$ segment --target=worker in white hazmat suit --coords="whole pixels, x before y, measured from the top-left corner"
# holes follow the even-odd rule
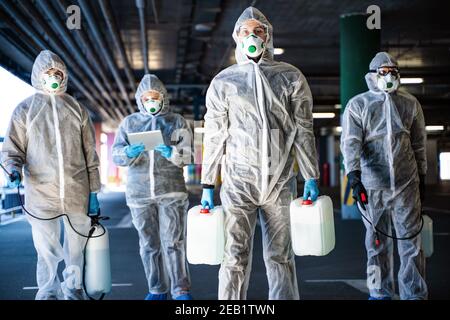
[[[421,225],[421,203],[424,199],[424,182],[427,169],[426,152],[426,134],[424,117],[420,104],[415,97],[400,88],[400,76],[397,61],[387,53],[379,52],[370,63],[370,71],[366,76],[369,91],[358,95],[349,101],[343,116],[341,144],[345,168],[355,199],[358,201],[369,221],[364,221],[367,228],[366,237],[366,246],[368,258],[367,270],[370,299],[391,299],[394,295],[393,239],[377,232],[375,228],[389,236],[393,234],[392,224],[397,238],[412,238],[398,241],[398,250],[401,262],[398,278],[400,295],[401,299],[426,299],[428,295],[427,286],[425,282],[425,260],[421,245],[420,229]]]
[[[72,97],[65,93],[68,81],[68,73],[65,65],[59,57],[50,51],[41,51],[33,66],[31,81],[37,92],[19,104],[13,112],[3,147],[2,156],[3,163],[13,178],[12,184],[15,188],[24,177],[25,188],[25,208],[35,216],[46,219],[67,213],[75,230],[83,235],[88,235],[90,228],[90,220],[86,214],[98,212],[99,206],[96,193],[101,189],[98,166],[99,162],[95,147],[95,136],[93,127],[87,111]],[[82,299],[86,297],[82,288],[83,251],[87,239],[75,233],[70,226],[66,217],[61,218],[64,223],[64,247],[60,245],[61,219],[46,221],[39,220],[26,215],[32,227],[33,240],[38,256],[36,276],[38,288],[36,299]],[[58,265],[64,259],[66,266],[63,272],[64,281],[61,285],[57,272]]]
[[[138,232],[140,241],[140,252],[148,284],[149,290],[146,300],[166,300],[169,289],[174,300],[188,300],[192,299],[190,292],[190,277],[186,259],[185,244],[186,215],[189,203],[183,173],[183,166],[191,163],[191,144],[192,136],[187,122],[182,116],[170,111],[168,94],[162,82],[154,75],[147,75],[142,79],[135,96],[140,111],[125,118],[119,127],[113,147],[113,160],[117,165],[128,167],[128,173],[126,199],[132,215],[133,223]],[[130,144],[127,134],[160,130],[165,143],[158,146],[154,150],[146,151],[143,144]]]
[[[226,236],[225,255],[219,274],[219,299],[246,299],[251,267],[253,238],[259,210],[263,237],[264,257],[269,285],[269,299],[299,299],[294,258],[290,235],[289,205],[292,200],[291,183],[295,176],[292,169],[296,158],[305,181],[304,198],[317,199],[318,193],[317,181],[319,174],[313,128],[312,105],[312,95],[306,79],[300,71],[290,64],[273,61],[273,32],[271,24],[259,10],[249,6],[240,16],[233,31],[233,38],[236,43],[236,64],[222,71],[213,79],[207,92],[206,103],[204,150],[202,177],[203,190],[202,206],[214,207],[213,191],[219,172],[219,165],[223,164],[223,182],[220,195],[225,214],[225,232]]]

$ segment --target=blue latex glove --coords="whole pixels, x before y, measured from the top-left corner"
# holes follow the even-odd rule
[[[21,181],[21,177],[20,173],[16,170],[13,170],[8,178],[8,187],[11,188],[18,188],[20,185]]]
[[[172,153],[172,147],[167,145],[161,144],[157,146],[156,146],[154,150],[160,152],[163,157],[167,159],[169,159],[171,157]]]
[[[88,209],[89,214],[97,214],[100,208],[99,202],[97,197],[97,193],[93,192],[92,191],[89,195],[89,211]]]
[[[214,189],[210,189],[204,188],[203,191],[201,201],[202,208],[209,207],[209,209],[214,209]]]
[[[137,158],[145,149],[145,148],[144,144],[140,143],[141,144],[133,144],[126,147],[125,148],[125,152],[129,159],[130,158]]]
[[[319,191],[316,180],[314,179],[310,179],[306,181],[304,187],[304,193],[303,198],[304,200],[308,200],[310,197],[313,202],[316,201],[319,195]]]

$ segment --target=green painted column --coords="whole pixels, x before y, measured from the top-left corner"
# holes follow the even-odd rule
[[[367,28],[367,19],[369,15],[362,13],[354,13],[350,14],[343,14],[340,18],[340,83],[341,115],[344,111],[349,100],[356,95],[368,90],[365,77],[369,69],[369,64],[371,60],[380,49],[380,30]],[[353,200],[351,191],[346,179],[341,155],[341,187],[342,219],[360,219],[360,215],[358,209]]]

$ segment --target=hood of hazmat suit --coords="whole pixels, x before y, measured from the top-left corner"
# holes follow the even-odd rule
[[[426,142],[425,120],[421,106],[417,99],[402,88],[392,93],[385,93],[376,86],[376,73],[367,73],[366,80],[369,91],[356,96],[349,101],[343,116],[343,131],[341,137],[341,145],[346,173],[356,170],[362,171],[362,181],[366,189],[387,189],[400,191],[413,181],[419,182],[419,175],[426,175],[427,167],[425,146]],[[397,62],[387,53],[378,53],[370,64],[371,71],[383,66],[397,66]]]
[[[9,170],[15,169],[24,174],[26,209],[39,216],[49,217],[63,213],[80,214],[87,214],[88,208],[88,198],[90,192],[99,192],[101,187],[98,168],[99,162],[95,147],[95,133],[88,112],[72,97],[65,93],[67,87],[68,73],[64,62],[56,55],[50,51],[42,51],[35,61],[32,71],[31,82],[37,93],[26,99],[18,105],[14,111],[7,131],[2,153],[4,162]],[[44,91],[42,80],[43,74],[51,68],[57,69],[63,73],[64,77],[59,91],[54,94],[49,94]]]
[[[142,79],[135,96],[140,111],[128,116],[123,120],[117,133],[113,148],[113,160],[117,165],[129,167],[127,185],[127,204],[132,207],[139,207],[158,197],[172,197],[186,193],[186,190],[182,167],[192,162],[192,136],[190,128],[185,119],[180,115],[170,111],[168,93],[162,82],[154,75],[147,75]],[[173,147],[171,158],[167,159],[161,156],[159,152],[151,151],[142,153],[136,158],[128,158],[124,149],[130,144],[127,135],[131,133],[161,130],[165,144]],[[158,114],[152,115],[146,111],[141,99],[142,94],[150,90],[158,91],[163,97],[163,107]]]
[[[374,71],[381,67],[393,67],[398,68],[398,64],[395,58],[392,57],[392,56],[385,52],[379,52],[374,57],[369,65],[369,70]]]
[[[312,107],[313,101],[310,89],[304,75],[291,64],[273,61],[273,29],[266,17],[257,9],[249,6],[239,17],[233,31],[233,38],[236,43],[236,64],[225,69],[212,80],[206,96],[206,108],[202,184],[214,185],[219,174],[219,165],[222,165],[222,178],[221,199],[226,218],[226,240],[225,256],[219,276],[219,299],[245,299],[251,266],[251,249],[258,208],[261,208],[260,217],[264,240],[264,253],[269,284],[269,299],[298,299],[298,292],[292,248],[290,240],[289,207],[292,196],[290,185],[294,176],[293,167],[296,158],[304,179],[318,179],[319,174],[313,129]],[[266,27],[267,35],[265,49],[257,62],[247,57],[243,51],[237,33],[242,24],[252,18]]]

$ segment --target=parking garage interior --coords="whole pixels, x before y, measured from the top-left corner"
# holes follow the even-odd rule
[[[142,300],[148,291],[139,252],[138,236],[125,201],[127,170],[114,164],[111,150],[119,124],[128,115],[138,111],[135,99],[137,86],[144,75],[150,73],[157,75],[167,87],[173,111],[183,116],[191,126],[194,136],[195,163],[184,167],[184,175],[189,194],[190,208],[200,204],[201,186],[203,122],[206,111],[205,95],[212,79],[222,70],[235,63],[235,44],[232,38],[234,24],[244,9],[252,5],[265,14],[274,28],[275,60],[287,62],[301,70],[310,85],[314,101],[314,128],[321,177],[319,183],[320,193],[332,197],[336,234],[336,248],[325,257],[296,257],[297,275],[301,298],[308,300],[366,300],[369,294],[366,285],[366,254],[364,244],[364,226],[359,215],[347,208],[355,206],[353,200],[347,196],[340,149],[341,117],[347,101],[342,92],[344,72],[359,83],[364,81],[355,63],[354,74],[351,63],[343,71],[343,20],[354,13],[367,19],[371,14],[367,10],[375,1],[243,0],[141,0],[136,1],[90,0],[0,0],[0,148],[12,113],[16,105],[34,92],[30,81],[33,62],[41,50],[52,50],[66,62],[70,76],[68,92],[87,109],[94,124],[102,187],[99,197],[102,213],[110,218],[105,224],[109,231],[111,257],[112,291],[105,299],[120,300]],[[417,98],[424,112],[427,134],[427,154],[426,199],[422,209],[434,221],[434,253],[427,261],[426,271],[430,300],[450,299],[449,249],[450,241],[450,31],[449,8],[443,1],[395,0],[376,0],[381,16],[381,27],[374,42],[379,51],[386,51],[398,60],[403,87]],[[0,300],[33,300],[36,293],[36,255],[28,222],[18,202],[16,190],[6,188],[6,177],[0,179]],[[192,293],[197,300],[217,299],[219,266],[189,265],[192,281]],[[248,299],[267,299],[268,287],[263,259],[261,231],[257,226],[254,249],[254,259]],[[303,180],[300,175],[297,180],[299,190],[303,190]],[[219,188],[216,188],[215,202],[220,203]],[[395,261],[397,272],[399,264],[397,255]]]

